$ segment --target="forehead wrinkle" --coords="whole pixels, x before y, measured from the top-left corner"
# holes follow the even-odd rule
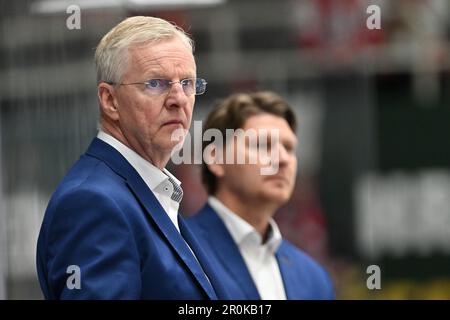
[[[130,48],[129,52],[135,62],[140,65],[144,66],[148,64],[155,64],[162,67],[162,62],[166,63],[166,60],[169,64],[175,62],[179,64],[184,64],[188,65],[192,64],[195,68],[195,60],[192,53],[187,50],[181,50],[178,48],[163,48],[163,50],[155,51],[154,47],[149,47],[145,46],[138,46]]]
[[[186,77],[195,76],[196,70],[195,62],[191,64],[190,62],[186,63],[186,59],[178,57],[167,57],[167,56],[148,59],[149,58],[145,57],[136,57],[136,58],[133,70],[145,75],[146,77],[157,76],[166,76],[173,73]]]

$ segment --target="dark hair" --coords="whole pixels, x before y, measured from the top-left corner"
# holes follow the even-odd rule
[[[255,115],[266,113],[281,117],[285,119],[295,134],[296,130],[296,119],[295,114],[291,106],[276,93],[268,91],[248,93],[241,93],[233,94],[217,104],[213,110],[208,116],[203,127],[203,133],[207,130],[212,128],[217,129],[221,132],[224,138],[226,135],[226,129],[238,129],[243,127],[247,119]],[[217,178],[208,168],[207,164],[203,161],[201,170],[202,176],[202,181],[207,190],[208,194],[214,194],[217,190]],[[203,140],[202,153],[207,146],[213,142]]]

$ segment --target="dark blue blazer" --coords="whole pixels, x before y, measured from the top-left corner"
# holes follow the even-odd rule
[[[209,299],[226,298],[214,271],[208,263],[205,255],[183,219],[179,220],[181,236],[156,198],[135,170],[117,150],[95,137],[86,153],[80,157],[62,181],[49,202],[40,232],[37,248],[37,271],[42,290],[46,299]],[[71,265],[79,267],[81,289],[73,288],[73,272]],[[197,260],[186,244],[195,252]]]
[[[222,282],[231,298],[239,300],[246,299],[258,300],[260,296],[237,246],[222,220],[210,205],[206,204],[199,212],[187,221],[194,232],[214,267],[221,275]],[[334,299],[335,297],[332,283],[326,271],[310,257],[284,239],[276,253],[276,257],[281,273],[287,299]]]

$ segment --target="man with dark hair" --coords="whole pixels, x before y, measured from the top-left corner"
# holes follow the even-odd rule
[[[204,132],[211,130],[219,130],[222,137],[226,137],[224,146],[219,140],[203,144],[203,150],[207,157],[202,168],[202,180],[209,194],[208,202],[198,214],[193,216],[188,222],[196,233],[211,261],[222,275],[221,279],[232,299],[334,299],[333,285],[324,269],[303,252],[282,238],[276,223],[272,218],[278,208],[290,199],[295,183],[297,166],[296,149],[297,142],[295,114],[289,105],[274,92],[259,92],[249,94],[234,94],[219,104],[209,115],[204,126]],[[226,132],[231,129],[239,133],[231,136]],[[267,153],[271,154],[268,162]]]

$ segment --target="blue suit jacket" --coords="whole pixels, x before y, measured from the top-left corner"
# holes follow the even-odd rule
[[[179,223],[183,237],[178,232],[159,202],[135,170],[118,151],[104,142],[95,138],[87,151],[75,164],[64,178],[50,200],[40,232],[37,248],[37,270],[42,291],[47,299],[207,299],[224,298],[223,290],[198,243],[186,226],[185,221],[180,218]],[[69,277],[75,274],[68,267],[72,265],[78,266],[80,270],[81,289],[77,289],[67,284]],[[197,256],[197,260],[187,246],[186,241]]]
[[[221,279],[231,299],[247,299],[258,300],[260,296],[237,246],[222,220],[210,205],[206,204],[199,213],[188,219],[188,223],[197,236],[210,261],[221,275]],[[276,253],[276,257],[281,273],[287,299],[335,299],[332,282],[323,268],[303,252],[284,239]]]

